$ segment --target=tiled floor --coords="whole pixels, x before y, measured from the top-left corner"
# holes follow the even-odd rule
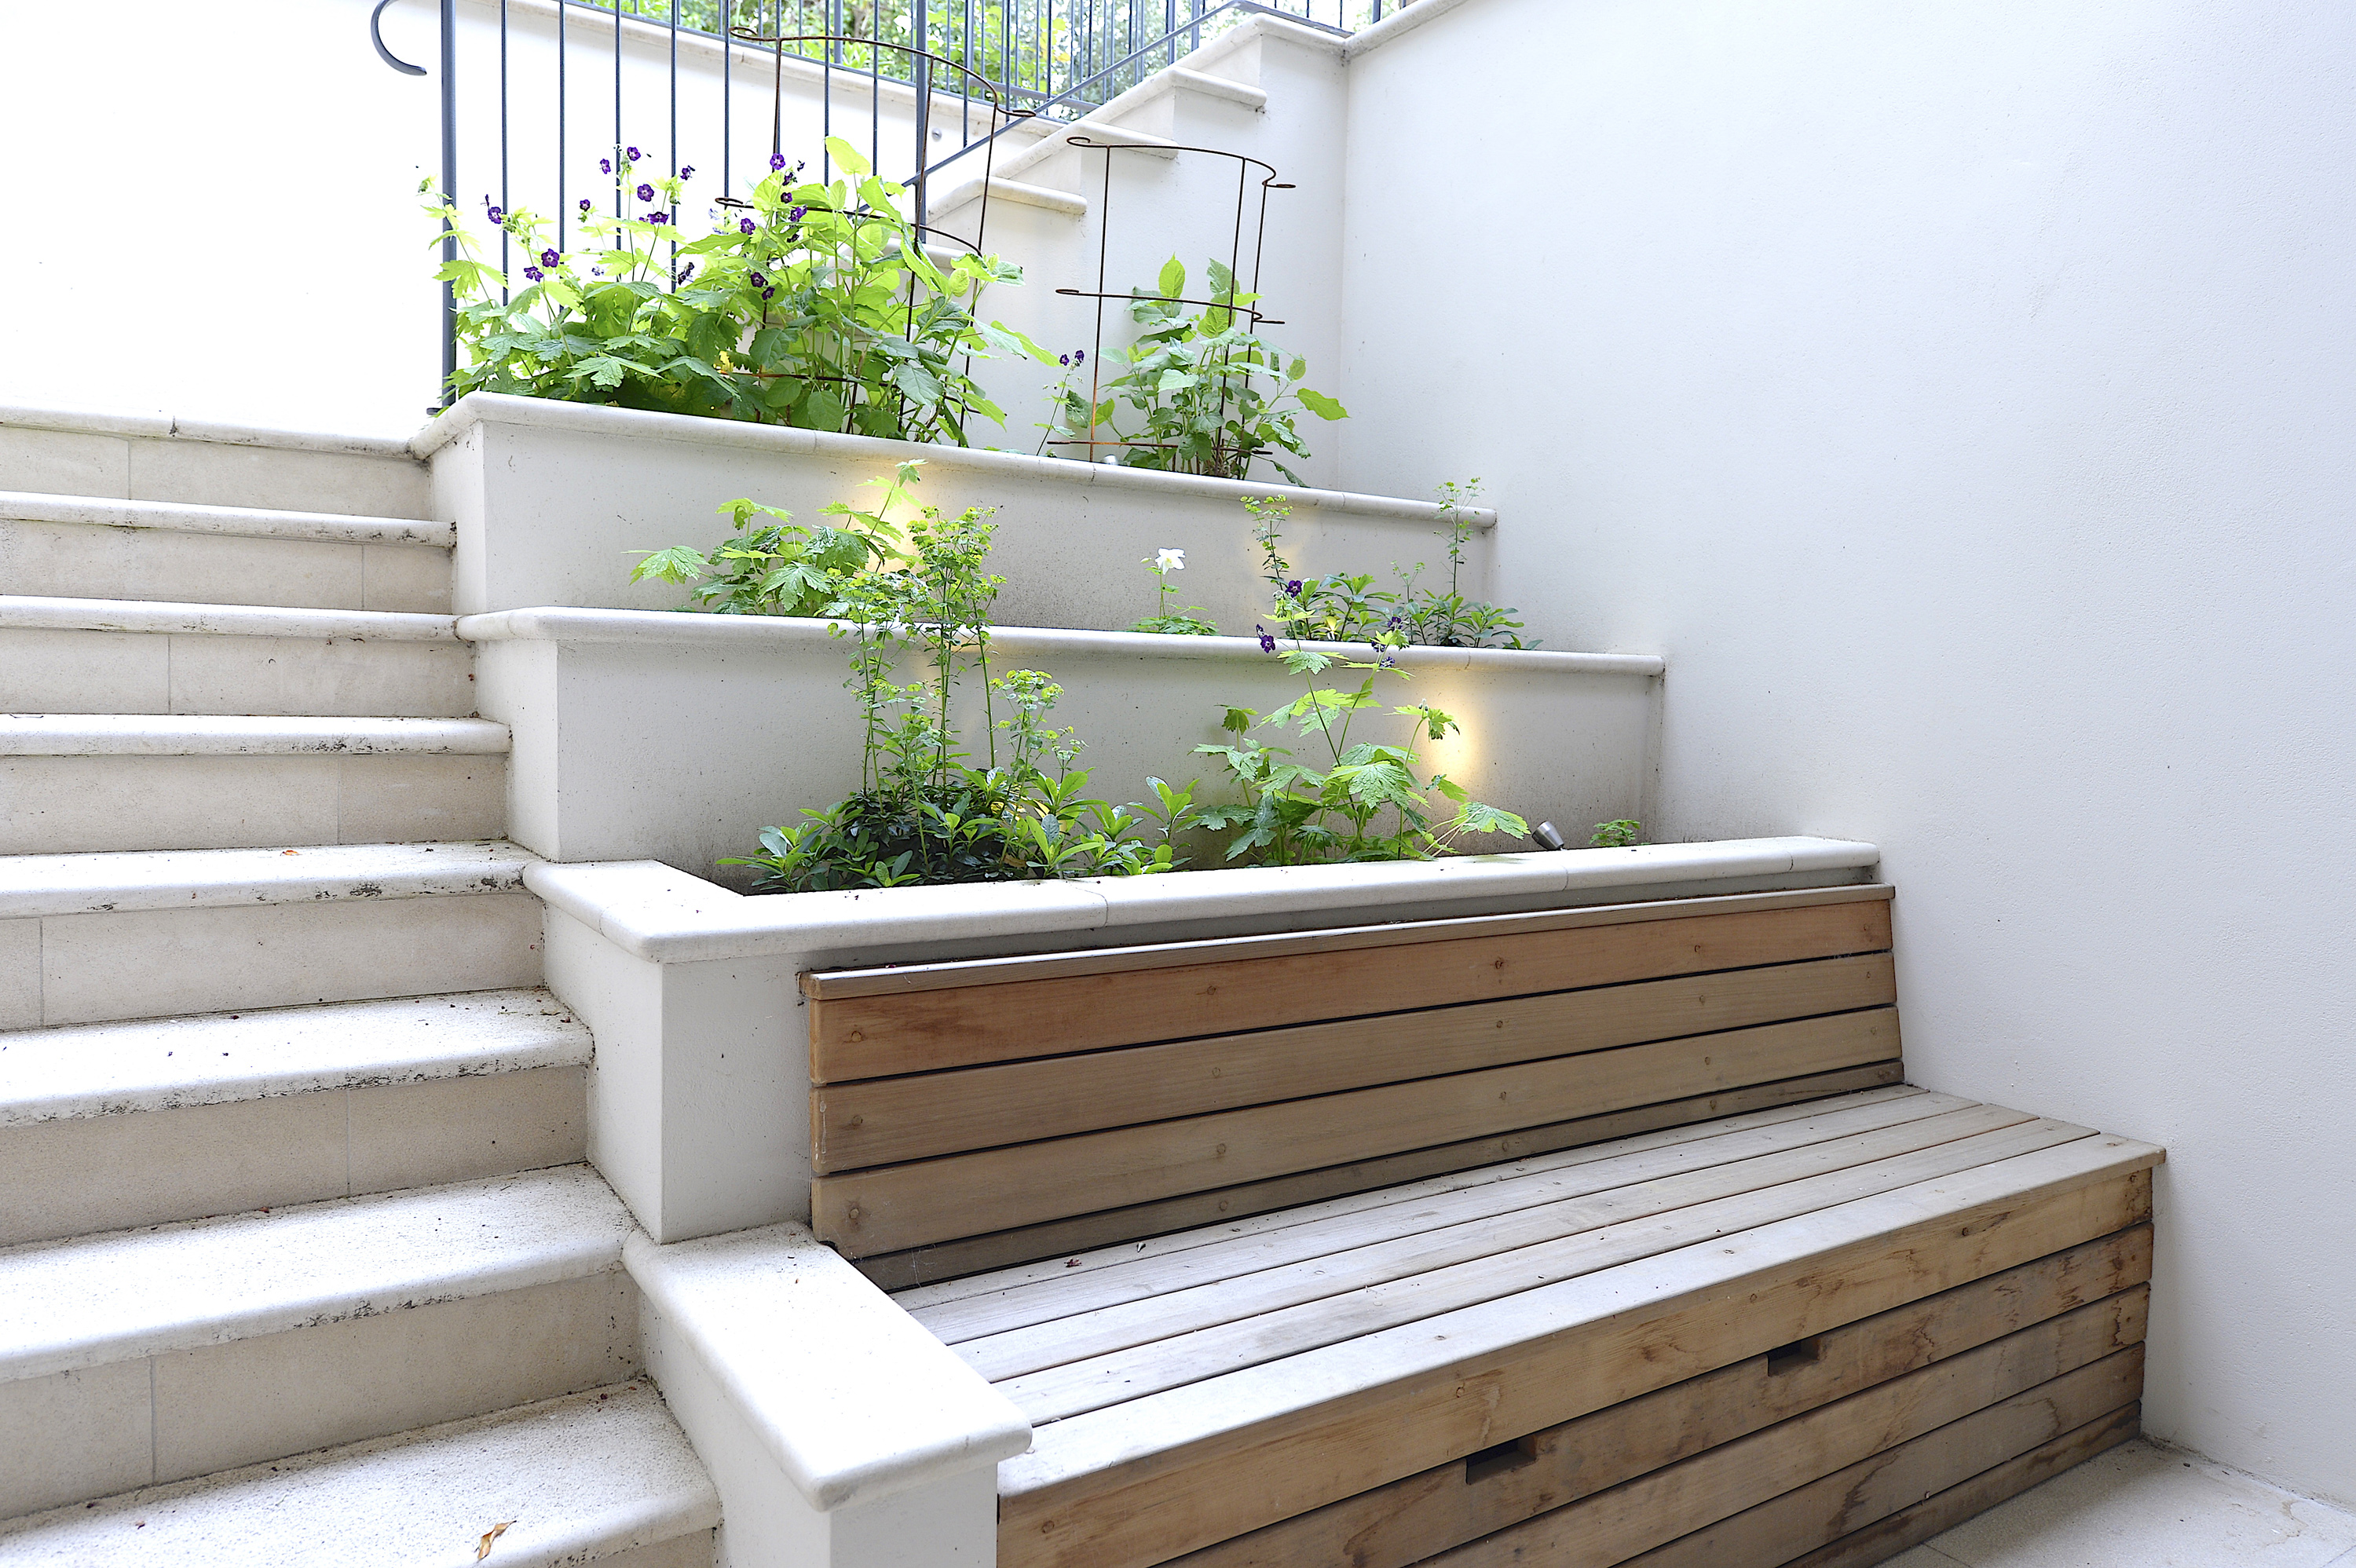
[[[2245,1474],[2187,1455],[2136,1442],[2109,1452],[1895,1559],[1887,1568],[2356,1568],[2356,1516],[2275,1488]]]

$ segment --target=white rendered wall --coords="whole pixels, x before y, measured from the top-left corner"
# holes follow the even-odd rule
[[[1934,0],[1473,0],[1352,61],[1344,485],[1406,496],[1449,474],[1481,473],[1503,515],[1497,579],[1552,645],[1666,656],[1661,837],[1814,831],[1875,840],[1895,885],[1909,1064],[1918,1081],[2164,1143],[2147,1427],[2296,1488],[2356,1501],[2356,1057],[2351,702],[2356,504],[2356,13],[2340,0],[1934,4]]]

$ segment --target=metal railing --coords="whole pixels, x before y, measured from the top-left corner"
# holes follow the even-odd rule
[[[592,156],[647,142],[647,161],[676,175],[701,157],[724,197],[734,193],[745,127],[762,143],[760,170],[783,155],[787,62],[818,100],[820,158],[827,135],[864,143],[870,165],[911,190],[916,223],[929,228],[928,194],[937,179],[965,161],[986,180],[994,143],[1011,126],[1031,119],[1077,120],[1255,13],[1345,36],[1399,9],[1409,0],[469,0],[497,13],[489,29],[473,28],[463,98],[458,0],[437,0],[441,189],[454,204],[479,187],[487,205],[513,212],[525,198],[553,217],[560,251],[573,216],[577,151]],[[444,388],[456,368],[455,295],[450,284],[442,287]],[[387,48],[380,21],[395,0],[376,0],[369,38],[384,63],[409,75],[430,74]],[[886,148],[885,100],[908,118],[905,154]],[[681,150],[682,107],[702,123],[700,149]],[[462,132],[488,119],[487,146],[462,146]],[[518,42],[526,36],[552,57],[530,61]],[[654,157],[651,121],[660,118],[663,156]],[[444,229],[443,259],[457,256],[455,232]],[[771,80],[740,91],[748,67]]]

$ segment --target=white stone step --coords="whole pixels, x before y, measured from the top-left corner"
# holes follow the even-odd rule
[[[0,594],[0,711],[26,713],[151,713],[423,717],[459,717],[475,712],[471,647],[457,638],[451,616],[380,612]]]
[[[111,714],[0,714],[0,855],[281,846],[289,842],[341,843],[480,839],[504,833],[507,727],[485,720],[455,719]]]
[[[402,517],[426,516],[430,506],[429,474],[404,440],[296,432],[162,417],[9,407],[0,409],[0,490]]]
[[[721,1505],[707,1474],[656,1392],[639,1381],[469,1420],[125,1495],[0,1524],[0,1568],[473,1568],[483,1534],[506,1522],[485,1560],[492,1568],[548,1568],[592,1561],[605,1568],[711,1568]]]
[[[508,842],[379,845],[0,857],[0,1029],[540,985],[541,904],[522,887],[522,871],[535,858]]]
[[[456,1181],[576,1162],[585,1157],[585,1076],[592,1048],[588,1029],[544,989],[509,989],[0,1033],[0,1245]]]
[[[450,610],[450,557],[455,529],[445,522],[20,492],[0,492],[0,592],[20,595],[75,596],[440,613]]]
[[[618,1265],[631,1222],[619,1200],[586,1165],[0,1250],[0,1516],[8,1516],[483,1413],[621,1381],[637,1372],[635,1288]]]

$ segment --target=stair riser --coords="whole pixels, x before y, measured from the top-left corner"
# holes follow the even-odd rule
[[[8,628],[0,630],[0,711],[35,713],[309,715],[340,717],[464,717],[475,711],[471,648],[463,643],[347,639],[314,639]]]
[[[560,1066],[393,1084],[368,1085],[219,1104],[115,1114],[0,1128],[0,1246],[546,1168],[585,1159],[586,1068]],[[12,1049],[37,1050],[39,1041],[19,1041]]]
[[[10,594],[436,613],[450,612],[450,553],[434,547],[359,544],[182,531],[0,519],[0,582]]]
[[[8,427],[0,428],[0,489],[393,517],[425,517],[430,500],[425,466],[406,457],[297,450],[153,435]]]
[[[224,755],[165,756],[130,755],[0,757],[0,855],[484,839],[505,833],[505,758],[498,756],[389,754]]]
[[[537,985],[541,981],[541,902],[528,892],[85,913],[0,921],[0,1028],[113,1020]]]
[[[0,1384],[0,1448],[12,1461],[0,1468],[0,1518],[502,1409],[625,1379],[636,1371],[637,1292],[626,1274],[613,1272],[434,1305],[388,1309],[374,1316]]]

